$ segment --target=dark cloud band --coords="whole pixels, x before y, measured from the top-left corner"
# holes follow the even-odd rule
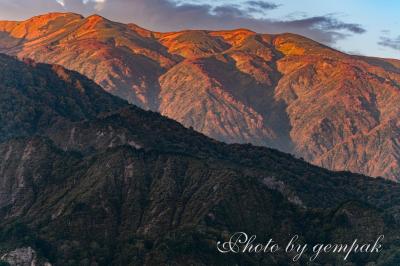
[[[265,10],[271,10],[275,9],[279,7],[280,6],[274,3],[262,1],[248,1],[245,3],[254,8],[259,8]]]
[[[400,51],[400,36],[399,36],[396,38],[392,38],[384,36],[383,35],[378,43],[378,44],[382,46],[391,48]]]
[[[255,31],[265,33],[275,33],[290,32],[300,34],[326,44],[331,44],[350,35],[364,33],[365,29],[358,24],[341,22],[332,15],[309,17],[299,19],[281,20],[263,19],[255,18],[252,13],[255,10],[272,10],[280,7],[274,3],[263,1],[247,1],[240,5],[225,5],[213,8],[209,5],[180,4],[167,0],[107,0],[100,6],[92,1],[74,0],[64,0],[64,6],[53,0],[0,0],[0,17],[7,18],[11,17],[20,18],[53,11],[70,11],[86,15],[97,13],[113,20],[124,22],[132,22],[153,30],[162,31],[170,31],[186,29],[219,29],[248,28]]]

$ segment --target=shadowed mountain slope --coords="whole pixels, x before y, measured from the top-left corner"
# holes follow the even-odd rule
[[[26,119],[25,105],[14,105],[11,117],[4,118],[1,124],[2,140],[0,147],[0,257],[8,259],[29,249],[20,249],[26,247],[34,248],[37,260],[50,262],[55,265],[251,265],[288,265],[293,257],[282,252],[275,254],[221,254],[216,250],[217,241],[227,241],[234,232],[242,231],[257,235],[261,241],[272,238],[283,246],[292,235],[299,234],[304,243],[351,243],[355,238],[365,242],[374,242],[379,235],[384,234],[384,252],[377,254],[352,254],[347,262],[362,265],[372,262],[382,265],[395,265],[397,261],[398,241],[400,229],[399,184],[392,182],[344,172],[332,172],[309,164],[279,151],[250,145],[230,145],[218,142],[151,111],[145,111],[133,106],[126,106],[118,110],[114,106],[127,104],[110,95],[81,75],[53,66],[19,62],[10,57],[1,56],[0,73],[10,68],[17,80],[0,74],[1,92],[3,99],[0,103],[1,114],[10,112],[8,102],[25,98],[30,99],[28,106],[35,106],[41,113],[38,119]],[[313,265],[340,264],[343,260],[342,256],[322,255]],[[11,121],[21,130],[5,131],[3,125],[10,125]],[[312,254],[307,251],[299,263],[305,264]],[[52,123],[39,123],[44,117],[51,118]],[[32,72],[40,83],[32,85]],[[75,93],[83,94],[82,98],[75,97]],[[106,111],[98,106],[108,106]],[[78,105],[84,99],[83,107]]]

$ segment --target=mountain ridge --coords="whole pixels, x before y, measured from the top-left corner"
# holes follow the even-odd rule
[[[20,57],[28,57],[40,62],[58,64],[86,75],[100,85],[107,91],[143,108],[159,112],[213,138],[230,143],[249,143],[276,148],[333,170],[348,170],[374,176],[382,176],[396,181],[400,175],[399,128],[400,64],[395,60],[348,55],[296,34],[260,34],[243,29],[218,31],[192,30],[168,33],[151,32],[136,25],[113,22],[99,16],[82,17],[76,14],[61,14],[36,17],[38,28],[32,20],[21,22],[32,26],[32,32],[27,34],[28,39],[21,38],[9,23],[0,23],[0,51]],[[29,36],[40,36],[31,41]]]

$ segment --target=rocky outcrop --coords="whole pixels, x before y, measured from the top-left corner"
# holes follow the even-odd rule
[[[43,263],[39,261],[36,251],[34,250],[30,247],[25,247],[27,248],[19,248],[9,252],[5,254],[0,257],[0,262],[3,261],[7,263],[11,266],[52,266],[51,264],[47,262],[43,262]]]

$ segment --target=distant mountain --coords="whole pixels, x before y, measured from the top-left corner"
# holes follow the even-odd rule
[[[249,143],[277,148],[329,169],[351,171],[398,180],[400,173],[400,132],[399,128],[400,100],[400,61],[348,55],[334,50],[304,37],[292,34],[259,34],[243,29],[228,31],[187,31],[168,33],[152,32],[135,25],[116,23],[96,15],[85,18],[77,14],[65,13],[54,13],[37,17],[21,22],[0,22],[0,51],[21,57],[29,57],[41,62],[55,63],[79,72],[94,80],[107,91],[143,108],[159,112],[213,138],[227,142]]]
[[[227,241],[234,232],[242,231],[257,235],[262,240],[272,238],[284,245],[294,233],[301,235],[301,240],[307,243],[351,243],[356,237],[360,241],[374,241],[379,235],[384,234],[384,251],[379,254],[352,254],[347,262],[361,266],[373,261],[380,265],[396,265],[398,258],[400,223],[400,187],[397,183],[344,172],[332,172],[309,164],[279,151],[250,145],[230,145],[218,142],[151,111],[144,111],[108,94],[85,77],[57,66],[18,62],[15,58],[0,56],[0,111],[2,136],[0,146],[0,258],[9,261],[47,262],[57,265],[289,265],[292,257],[284,253],[270,254],[219,254],[216,248],[217,241]],[[341,264],[344,256],[322,255],[313,265]],[[308,251],[299,263],[304,265],[311,255]],[[29,118],[27,109],[36,114]]]

